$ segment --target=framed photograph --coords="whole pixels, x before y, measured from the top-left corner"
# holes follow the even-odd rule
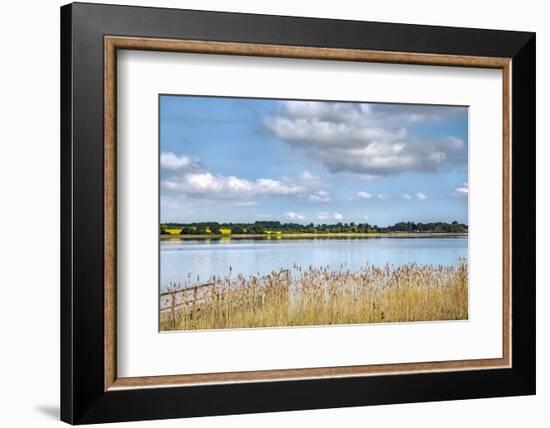
[[[535,394],[535,37],[534,33],[87,4],[76,4],[61,7],[61,153],[62,159],[61,418],[75,424]]]

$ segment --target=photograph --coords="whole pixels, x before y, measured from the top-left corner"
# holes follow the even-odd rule
[[[417,105],[382,103],[171,95],[159,95],[160,241],[160,331],[197,330],[459,320],[468,320],[468,106]]]
[[[7,331],[18,345],[28,345],[15,358],[54,346],[50,357],[14,371],[8,389],[26,388],[18,372],[43,380],[7,417],[12,423],[34,426],[64,422],[73,425],[123,422],[178,423],[177,419],[227,421],[253,417],[250,426],[279,425],[350,425],[354,421],[387,422],[387,407],[403,422],[423,421],[426,410],[446,415],[454,400],[460,415],[494,414],[503,427],[520,425],[525,415],[542,416],[537,355],[538,295],[536,246],[546,240],[537,236],[537,197],[537,102],[538,48],[545,37],[541,17],[516,6],[506,13],[460,8],[446,16],[430,5],[402,8],[380,4],[351,8],[316,9],[314,17],[297,3],[254,9],[242,6],[72,3],[46,11],[43,6],[10,23],[40,28],[40,40],[52,39],[52,49],[27,50],[35,34],[9,29],[24,39],[7,46],[20,51],[9,90],[13,89],[13,141],[37,141],[34,151],[26,144],[6,144],[22,153],[5,157],[11,167],[7,190],[21,195],[6,225],[39,224],[53,250],[31,265],[41,274],[37,298],[29,300],[31,317],[21,317],[19,278],[30,268],[30,246],[15,226],[10,228],[17,240],[10,252],[23,254],[24,263],[13,266],[9,319],[31,320]],[[26,71],[52,60],[42,79],[29,79]],[[23,341],[20,332],[36,330],[36,314],[40,314],[39,340]],[[37,125],[29,126],[28,99],[39,113]],[[43,286],[50,270],[59,292]],[[30,86],[35,97],[21,97],[21,87]],[[43,207],[52,205],[51,228]],[[31,168],[21,167],[37,152]]]

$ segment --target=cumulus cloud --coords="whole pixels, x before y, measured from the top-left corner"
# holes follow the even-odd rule
[[[327,191],[321,190],[319,190],[309,195],[308,200],[311,202],[319,203],[330,202],[331,198]]]
[[[399,199],[406,200],[410,200],[413,198],[408,194],[401,194],[400,196],[399,194]]]
[[[379,200],[383,201],[387,201],[391,200],[391,195],[386,193],[380,193],[376,196]]]
[[[304,220],[305,218],[305,216],[301,214],[294,212],[287,212],[283,214],[283,218],[284,217],[289,220],[295,221]]]
[[[416,198],[419,200],[426,200],[428,198],[427,195],[421,192],[417,192],[416,194]]]
[[[464,182],[463,185],[456,188],[453,193],[454,196],[465,197],[467,197],[469,193],[469,187],[468,182]]]
[[[319,214],[318,212],[317,218],[320,220],[341,220],[344,218],[342,214],[337,212],[332,213],[326,212],[320,212]]]
[[[315,181],[319,180],[320,177],[314,175],[308,171],[303,171],[300,176],[301,179],[305,181]]]
[[[161,165],[163,176],[161,180],[162,189],[171,193],[179,193],[180,198],[219,200],[230,202],[234,206],[250,206],[257,205],[259,197],[278,196],[294,196],[303,200],[315,203],[324,203],[329,202],[333,199],[328,192],[322,188],[323,184],[320,178],[307,170],[293,178],[284,176],[279,179],[269,178],[248,179],[231,175],[227,176],[208,171],[199,159],[184,155],[177,155],[171,152],[161,153]]]
[[[410,131],[411,124],[429,121],[437,121],[458,113],[462,108],[346,103],[284,101],[278,114],[266,119],[265,125],[273,135],[295,148],[318,160],[333,173],[348,172],[371,178],[375,176],[386,175],[415,171],[434,171],[443,167],[465,163],[467,151],[464,141],[453,136],[432,139],[420,138]]]
[[[260,178],[253,181],[233,176],[226,176],[215,174],[208,171],[203,171],[199,172],[189,172],[176,177],[168,178],[161,181],[161,185],[164,189],[181,192],[191,197],[204,197],[218,199],[248,198],[265,195],[294,195],[299,194],[305,191],[305,187],[268,178]]]
[[[368,199],[372,198],[372,194],[369,193],[364,191],[361,191],[357,193],[357,195],[358,197],[364,199]]]
[[[173,171],[189,169],[196,169],[200,165],[198,161],[189,156],[183,155],[177,155],[172,152],[163,152],[160,156],[160,163],[161,169],[166,170]]]

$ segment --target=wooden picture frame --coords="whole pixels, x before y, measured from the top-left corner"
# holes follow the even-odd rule
[[[529,394],[535,393],[535,122],[535,34],[529,33],[375,23],[86,4],[71,4],[61,8],[62,100],[62,205],[61,382],[62,420],[73,424],[332,407]],[[489,359],[297,369],[125,378],[116,374],[116,53],[118,49],[372,62],[490,68],[503,70],[503,288],[502,359]]]

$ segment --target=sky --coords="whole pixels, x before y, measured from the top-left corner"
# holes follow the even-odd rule
[[[401,221],[428,222],[439,221],[468,223],[468,107],[291,100],[160,95],[160,222],[249,222],[273,220],[300,223],[368,223],[372,225],[385,226]]]

